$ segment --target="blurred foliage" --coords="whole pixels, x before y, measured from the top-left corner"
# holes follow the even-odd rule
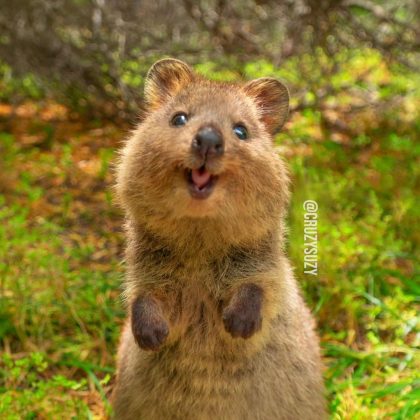
[[[400,65],[414,72],[420,62],[420,2],[413,0],[281,0],[242,0],[231,2],[220,0],[179,1],[157,0],[152,2],[104,0],[17,0],[12,3],[0,0],[0,77],[1,97],[16,101],[21,97],[46,94],[97,114],[112,116],[116,114],[128,118],[136,117],[140,105],[143,76],[154,61],[165,56],[175,56],[196,65],[204,72],[218,73],[224,80],[236,80],[240,75],[265,74],[262,69],[266,68],[276,75],[279,68],[290,70],[281,72],[294,92],[298,107],[303,107],[310,103],[325,104],[339,92],[358,88],[359,93],[366,91],[366,95],[359,95],[358,102],[367,105],[380,103],[386,97],[369,95],[369,78],[359,72],[356,85],[347,83],[355,79],[349,70],[361,63],[364,72],[375,74],[379,56],[389,64]],[[18,92],[10,78],[21,78],[22,90]],[[364,49],[376,51],[367,54]],[[369,63],[363,62],[369,56]]]

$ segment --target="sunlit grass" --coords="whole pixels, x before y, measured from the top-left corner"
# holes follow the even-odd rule
[[[318,321],[326,365],[325,375],[332,419],[413,419],[420,414],[419,314],[418,223],[419,213],[414,191],[418,187],[420,126],[416,120],[412,79],[404,83],[404,74],[392,74],[381,63],[366,82],[381,94],[391,94],[381,84],[389,78],[395,94],[407,93],[406,100],[392,118],[368,113],[358,115],[364,124],[354,137],[328,131],[323,126],[320,112],[309,109],[293,116],[286,132],[278,136],[277,142],[290,168],[293,184],[293,197],[290,209],[288,251],[306,298]],[[112,164],[119,141],[125,136],[125,131],[101,122],[54,124],[32,114],[0,132],[0,418],[12,419],[53,418],[99,418],[109,411],[108,399],[113,380],[116,346],[124,313],[120,296],[123,238],[121,231],[122,218],[112,202]],[[319,274],[315,277],[303,274],[303,202],[310,199],[318,202],[318,244]],[[293,66],[279,71],[268,62],[249,63],[244,71],[248,77],[271,74],[286,78],[292,75]],[[236,74],[220,71],[216,65],[202,64],[198,69],[204,74],[216,73],[218,79],[235,79]],[[348,83],[359,64],[360,55],[355,54],[350,68],[335,83]],[[378,56],[373,56],[362,65],[378,65]],[[336,100],[346,102],[345,94]],[[368,128],[369,118],[376,118]]]

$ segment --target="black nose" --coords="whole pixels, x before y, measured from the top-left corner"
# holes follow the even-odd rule
[[[224,151],[224,144],[223,139],[221,134],[218,130],[211,126],[207,126],[201,128],[198,132],[192,144],[194,150],[204,159],[209,156],[221,156]]]

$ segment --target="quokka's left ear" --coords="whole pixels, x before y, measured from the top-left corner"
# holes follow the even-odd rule
[[[145,84],[145,98],[148,109],[154,110],[160,107],[165,102],[175,95],[190,82],[194,79],[194,72],[187,64],[179,60],[170,58],[157,61],[150,69],[146,77]]]
[[[266,77],[253,80],[243,85],[243,88],[246,94],[252,98],[255,102],[259,111],[261,120],[266,126],[268,131],[272,134],[277,133],[285,123],[288,116],[289,108],[289,93],[287,88],[282,83],[275,79]]]

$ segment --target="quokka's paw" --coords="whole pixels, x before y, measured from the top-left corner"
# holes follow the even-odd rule
[[[261,329],[262,323],[261,309],[262,305],[262,290],[260,287],[253,284],[245,284],[238,289],[232,297],[228,305],[223,309],[222,316],[225,329],[235,338],[237,337],[248,338]]]
[[[142,349],[156,351],[160,349],[165,342],[169,332],[169,327],[167,322],[164,318],[161,309],[156,301],[150,297],[145,297],[141,298],[137,298],[132,305],[131,312],[131,326],[134,337],[137,343]]]

